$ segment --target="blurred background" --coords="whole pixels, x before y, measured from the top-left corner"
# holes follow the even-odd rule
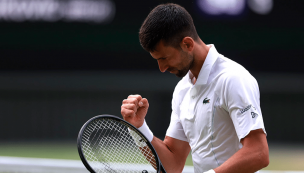
[[[300,0],[175,0],[168,1],[162,0],[145,1],[133,0],[0,0],[0,156],[68,159],[79,160],[76,145],[76,138],[81,127],[89,118],[101,114],[112,114],[121,117],[120,110],[121,102],[130,94],[140,94],[149,100],[150,108],[146,119],[155,136],[163,139],[170,121],[172,93],[179,79],[173,75],[159,72],[157,62],[139,45],[138,34],[139,28],[150,11],[159,4],[170,2],[177,3],[185,7],[192,16],[199,35],[206,44],[214,44],[220,53],[244,66],[258,80],[261,96],[261,104],[270,150],[270,164],[266,170],[304,170],[304,66],[304,1]],[[187,165],[192,165],[190,156]]]

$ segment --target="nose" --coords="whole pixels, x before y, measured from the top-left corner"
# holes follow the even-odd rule
[[[158,62],[159,69],[163,74],[168,68],[168,66],[166,64],[159,61]]]

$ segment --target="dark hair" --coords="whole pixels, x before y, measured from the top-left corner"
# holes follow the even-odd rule
[[[147,51],[152,52],[154,51],[157,43],[162,39],[167,47],[168,45],[176,48],[180,48],[180,43],[184,37],[188,36],[197,41],[199,37],[197,33],[191,15],[184,8],[179,5],[171,3],[163,4],[159,5],[152,10],[147,17],[143,23],[140,29],[139,34],[140,43],[143,48]]]

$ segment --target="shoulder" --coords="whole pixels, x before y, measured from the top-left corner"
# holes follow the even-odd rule
[[[258,83],[257,82],[255,78],[241,65],[223,56],[221,56],[214,65],[213,75],[214,77],[213,84],[215,92],[219,94],[220,95],[225,95],[230,93],[241,92],[238,90],[252,90],[250,91],[259,93]]]
[[[217,65],[220,70],[218,79],[223,85],[239,83],[240,82],[244,83],[245,82],[256,83],[256,79],[250,74],[248,70],[243,67],[243,66],[232,60],[223,56],[222,56],[217,60],[219,61],[217,64]]]

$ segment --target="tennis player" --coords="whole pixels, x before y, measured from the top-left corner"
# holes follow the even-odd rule
[[[176,4],[169,3],[160,5],[154,8],[146,18],[140,29],[139,36],[141,45],[158,63],[161,72],[167,71],[181,78],[173,93],[171,121],[167,131],[164,141],[154,137],[145,120],[149,105],[148,100],[138,95],[131,95],[122,102],[121,113],[124,119],[138,128],[151,141],[159,156],[167,172],[182,172],[187,156],[191,150],[195,173],[253,173],[269,165],[269,154],[264,125],[260,105],[260,97],[258,84],[254,77],[242,66],[218,53],[214,44],[206,45],[198,35],[191,16],[184,8]]]

